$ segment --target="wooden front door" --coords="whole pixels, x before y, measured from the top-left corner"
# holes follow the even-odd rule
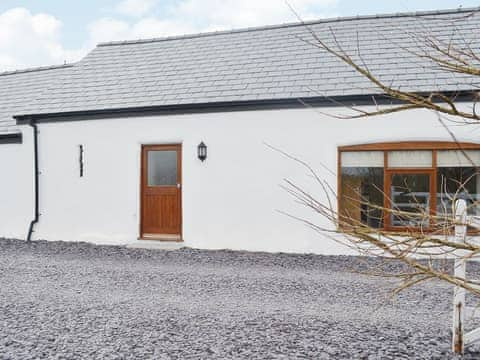
[[[181,229],[182,225],[181,216],[182,212],[181,203],[181,145],[146,145],[142,147],[141,194],[141,239],[148,239],[181,241]]]

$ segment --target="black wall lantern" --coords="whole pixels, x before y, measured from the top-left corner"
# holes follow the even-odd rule
[[[206,160],[207,156],[207,147],[204,143],[203,140],[198,146],[197,150],[198,154],[198,157],[202,162]]]

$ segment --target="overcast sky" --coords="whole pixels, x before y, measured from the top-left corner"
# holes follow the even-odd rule
[[[99,42],[107,41],[157,37],[168,35],[180,34],[272,24],[295,21],[295,17],[284,0],[85,0],[79,1],[51,0],[0,0],[0,71],[77,61]],[[480,1],[431,0],[289,0],[289,2],[304,19],[383,13],[480,6]]]

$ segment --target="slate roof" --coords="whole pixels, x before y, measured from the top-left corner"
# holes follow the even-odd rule
[[[59,80],[60,76],[71,68],[71,64],[64,66],[58,66],[46,67],[10,72],[0,73],[0,134],[5,133],[10,133],[16,130],[15,122],[12,116],[17,113],[23,112],[31,108],[31,106],[40,95],[51,87],[54,82]]]
[[[303,24],[296,23],[274,26],[136,41],[115,42],[100,44],[80,62],[64,73],[27,108],[14,109],[17,115],[54,113],[189,104],[202,104],[237,101],[305,98],[323,96],[329,97],[378,93],[377,89],[370,82],[337,59],[305,41],[312,40],[312,36]],[[334,37],[341,48],[358,59],[358,50],[369,69],[379,78],[405,90],[424,91],[440,90],[444,91],[469,90],[478,86],[478,79],[442,71],[433,67],[427,60],[422,60],[408,51],[422,48],[417,39],[429,36],[446,41],[465,44],[480,52],[480,8],[369,16],[321,20],[307,23],[310,29],[335,47]]]

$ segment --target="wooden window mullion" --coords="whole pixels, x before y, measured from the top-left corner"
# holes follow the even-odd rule
[[[390,227],[390,219],[391,213],[387,210],[391,208],[390,203],[390,197],[391,199],[390,190],[390,179],[387,171],[388,167],[388,151],[384,151],[384,192],[384,211],[383,209],[384,219],[383,228],[386,229]]]
[[[430,181],[431,191],[430,189],[431,203],[430,214],[432,217],[430,223],[430,227],[432,227],[436,224],[433,218],[436,214],[437,206],[437,170],[437,150],[432,150],[432,165],[433,169]]]

